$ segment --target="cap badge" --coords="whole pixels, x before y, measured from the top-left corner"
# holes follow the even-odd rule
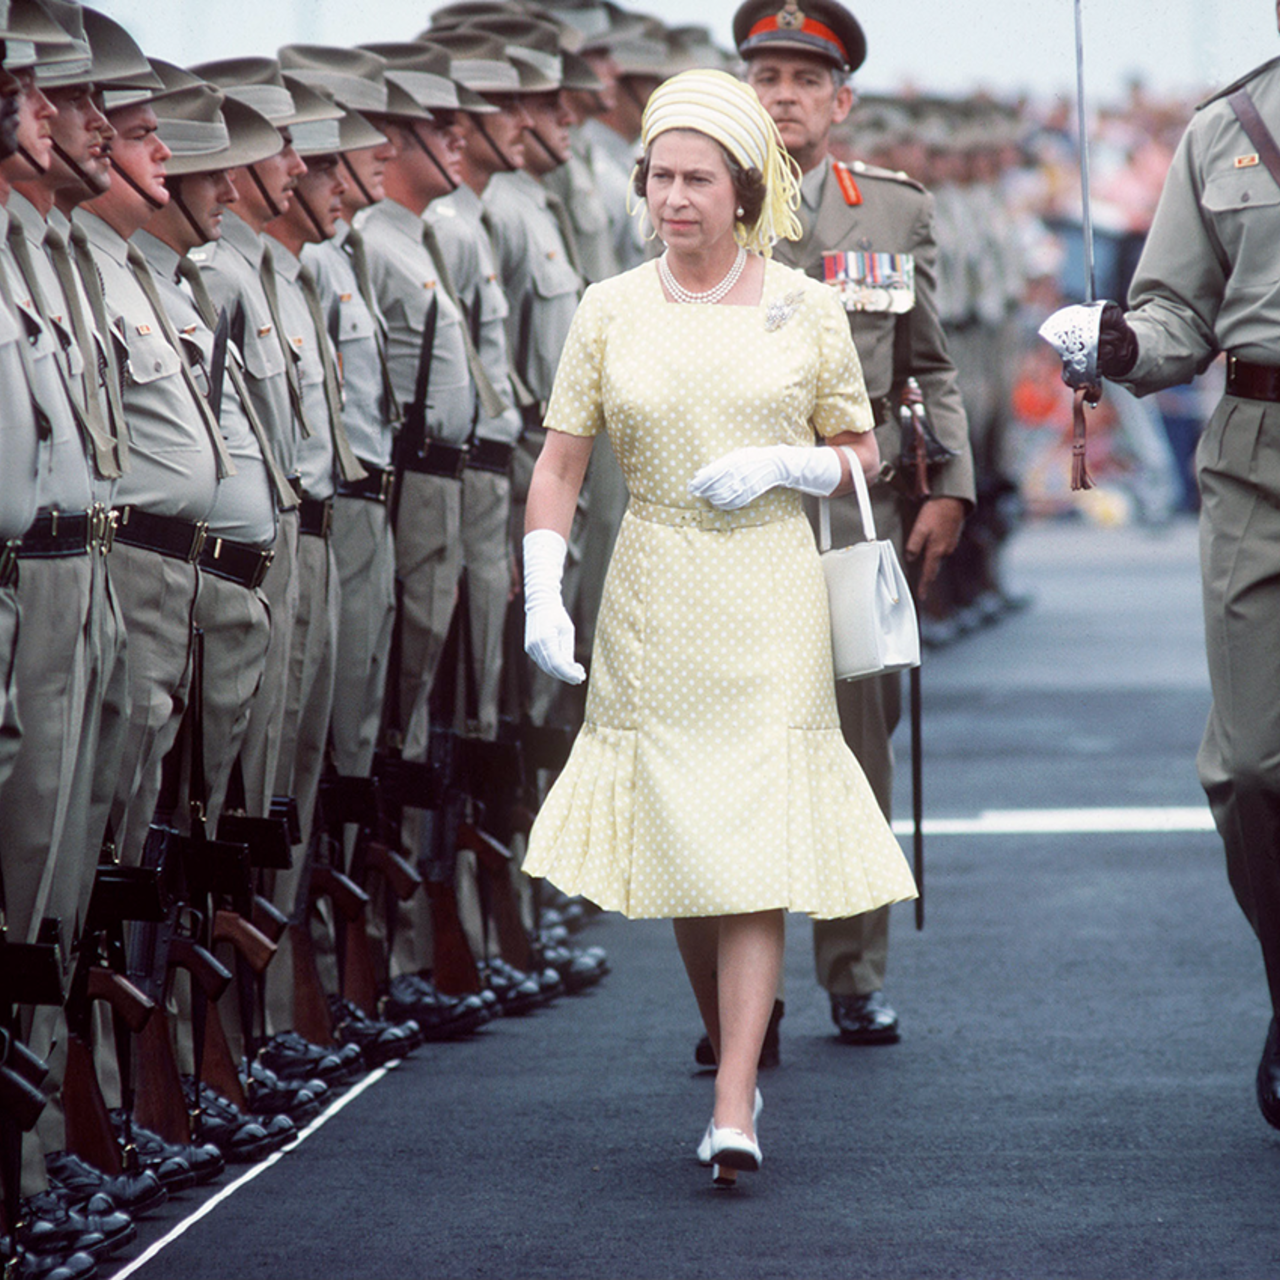
[[[790,0],[783,9],[777,13],[777,24],[780,29],[794,30],[802,28],[804,23],[804,15],[794,0]]]

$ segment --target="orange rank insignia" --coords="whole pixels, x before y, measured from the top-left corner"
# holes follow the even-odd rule
[[[1240,169],[1257,166],[1260,162],[1260,158],[1258,153],[1253,153],[1237,157],[1234,161],[1235,168]]]
[[[861,194],[851,172],[843,164],[835,163],[832,167],[846,205],[851,206],[859,206],[863,202]]]

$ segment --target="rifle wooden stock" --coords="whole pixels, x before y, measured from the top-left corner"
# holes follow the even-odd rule
[[[214,917],[212,936],[214,943],[228,943],[242,957],[256,975],[261,975],[278,950],[277,944],[242,916],[232,911],[217,910]]]
[[[211,1003],[207,1012],[201,1078],[242,1112],[248,1114],[249,1110],[235,1060],[228,1043],[218,1007]]]
[[[143,1029],[156,1008],[155,1003],[123,975],[102,967],[94,967],[89,971],[88,984],[88,996],[91,1001],[104,1001],[118,1015],[135,1035]]]
[[[255,895],[252,905],[251,923],[272,942],[278,944],[283,937],[289,925],[288,917],[266,898],[261,895]]]
[[[74,1032],[68,1034],[66,1063],[62,1092],[65,1121],[67,1149],[105,1173],[115,1176],[123,1172],[123,1161],[93,1064],[93,1052],[86,1040]]]
[[[470,849],[477,857],[480,875],[486,878],[489,891],[489,908],[503,958],[518,969],[528,972],[536,966],[530,939],[523,920],[513,878],[518,872],[513,855],[498,841],[469,823],[459,823],[457,840],[459,847]]]
[[[421,887],[424,881],[415,868],[395,850],[378,841],[370,841],[365,848],[365,861],[367,869],[377,871],[390,886],[396,897],[401,901],[408,901]]]
[[[169,944],[169,966],[187,969],[194,981],[211,1002],[218,1000],[232,981],[232,973],[207,950],[189,938],[182,935],[174,935]]]
[[[370,901],[369,895],[342,872],[327,863],[316,862],[311,871],[311,888],[313,897],[330,896],[336,910],[347,920],[362,919]]]
[[[150,1018],[134,1043],[137,1068],[137,1100],[135,1117],[138,1123],[156,1132],[167,1141],[188,1146],[192,1141],[190,1118],[170,1037],[167,1018],[162,1014]]]
[[[433,931],[433,980],[438,990],[449,995],[473,994],[481,990],[479,972],[460,918],[455,887],[451,881],[426,880],[425,886],[431,911]]]
[[[290,924],[288,930],[293,962],[294,994],[294,1030],[312,1044],[329,1045],[334,1043],[332,1021],[326,994],[320,981],[308,919],[302,922]]]

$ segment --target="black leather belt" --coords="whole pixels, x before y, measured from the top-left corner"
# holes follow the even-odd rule
[[[64,558],[85,555],[96,549],[110,550],[114,524],[111,512],[104,506],[96,506],[89,511],[71,512],[52,510],[39,514],[22,539],[18,554],[22,558]]]
[[[198,563],[200,569],[251,590],[260,586],[274,558],[274,548],[265,549],[211,534],[206,539]]]
[[[425,452],[420,455],[411,449],[405,450],[404,465],[405,469],[413,472],[460,480],[467,464],[468,450],[466,446],[450,445],[436,439],[426,439]]]
[[[333,499],[329,498],[321,500],[302,498],[299,504],[299,533],[326,538],[331,533],[332,523]]]
[[[1227,360],[1226,394],[1239,397],[1280,403],[1280,366],[1252,364],[1229,354]]]
[[[366,478],[356,481],[340,481],[337,486],[337,493],[342,496],[364,498],[385,504],[389,501],[394,481],[394,471],[377,467],[361,460],[361,465],[367,473]]]
[[[115,539],[126,544],[150,550],[167,557],[193,564],[198,560],[207,534],[207,522],[194,522],[175,517],[158,515],[127,506],[113,512],[116,517]]]
[[[504,475],[508,473],[515,445],[489,439],[479,438],[470,446],[466,465],[470,468]]]
[[[21,539],[12,539],[0,543],[0,589],[8,589],[17,585],[19,573],[18,558],[18,553],[21,543]]]

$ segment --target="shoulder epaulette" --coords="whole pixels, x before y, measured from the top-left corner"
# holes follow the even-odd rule
[[[854,161],[850,166],[841,166],[849,169],[859,178],[871,178],[891,181],[912,187],[923,193],[927,190],[921,183],[908,175],[905,171],[888,169],[861,161]]]
[[[1199,111],[1231,94],[1263,73],[1270,70],[1280,64],[1280,57],[1276,57],[1256,67],[1231,84],[1217,91],[1196,106],[1195,110]]]
[[[212,261],[214,250],[214,246],[210,245],[204,245],[188,251],[186,256],[193,262],[197,264],[202,264]]]

